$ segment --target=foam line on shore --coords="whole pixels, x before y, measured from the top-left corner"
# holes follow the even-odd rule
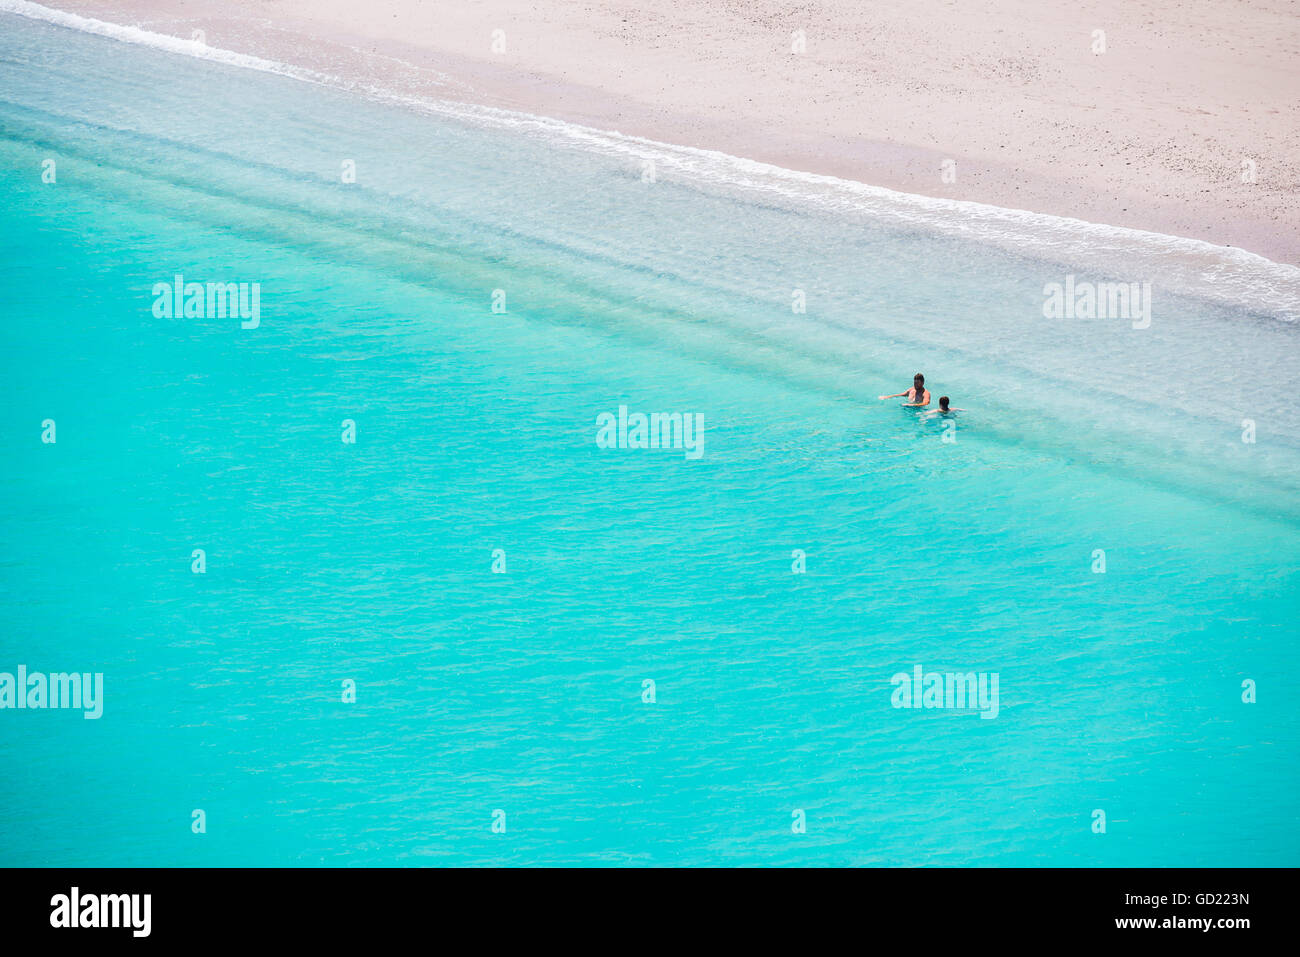
[[[1135,280],[1157,280],[1163,288],[1295,322],[1300,321],[1300,269],[1233,247],[1218,246],[1205,241],[968,201],[912,194],[832,176],[793,170],[713,150],[675,145],[541,116],[451,100],[417,98],[302,67],[209,46],[193,41],[53,9],[27,0],[0,0],[0,11],[126,43],[361,94],[391,104],[463,122],[545,137],[562,146],[590,151],[639,165],[646,160],[654,161],[658,176],[798,206],[814,207],[988,243],[1042,259],[1058,261],[1074,268]]]

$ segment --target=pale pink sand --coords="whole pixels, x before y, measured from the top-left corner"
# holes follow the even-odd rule
[[[656,0],[211,0],[48,0],[52,7],[187,38],[199,27],[211,45],[358,78],[398,91],[501,106],[927,195],[964,199],[1179,235],[1241,247],[1284,262],[1300,263],[1300,12],[1291,0],[870,0]],[[942,181],[943,160],[955,161],[956,182]],[[806,53],[791,52],[796,29],[806,34]],[[1104,30],[1106,51],[1095,55],[1093,30]],[[504,31],[505,52],[492,51],[494,30]],[[1243,161],[1254,163],[1255,183],[1243,182]]]

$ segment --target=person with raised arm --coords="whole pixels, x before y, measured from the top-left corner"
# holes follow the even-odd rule
[[[932,397],[924,384],[924,376],[918,372],[914,377],[914,386],[906,392],[892,395],[882,395],[877,398],[883,400],[902,397],[909,398],[909,402],[904,404],[905,407],[927,407]]]

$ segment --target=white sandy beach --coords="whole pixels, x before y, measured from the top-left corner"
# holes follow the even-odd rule
[[[515,109],[683,145],[696,146],[915,193],[975,201],[1178,235],[1246,249],[1283,262],[1300,262],[1300,13],[1288,0],[1200,3],[1185,0],[975,0],[818,0],[795,6],[764,0],[669,0],[649,6],[629,0],[367,0],[50,0],[47,6],[185,38],[202,29],[207,45],[277,60],[415,95],[450,98]]]

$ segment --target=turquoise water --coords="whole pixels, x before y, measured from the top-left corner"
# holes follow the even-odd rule
[[[1300,717],[1288,705],[1296,653],[1300,438],[1285,407],[1300,366],[1286,274],[1243,258],[1183,271],[1188,254],[1152,238],[1029,222],[1030,246],[969,216],[683,153],[485,112],[421,109],[0,14],[0,400],[0,670],[103,672],[105,714],[0,710],[0,865],[167,865],[1297,865]],[[1154,283],[1152,325],[1043,319],[1043,285],[1068,275],[1145,277]],[[915,667],[999,673],[999,716],[891,707],[891,675]],[[595,417],[619,409],[701,413],[705,454],[597,447]],[[153,287],[180,272],[193,281],[260,282],[260,326],[228,318],[155,318]],[[875,395],[905,389],[916,370],[963,409],[955,432]],[[342,160],[355,160],[358,182],[341,183]],[[1256,420],[1256,443],[1242,443],[1242,418]],[[1258,703],[1241,702],[1243,680],[1257,682]]]

